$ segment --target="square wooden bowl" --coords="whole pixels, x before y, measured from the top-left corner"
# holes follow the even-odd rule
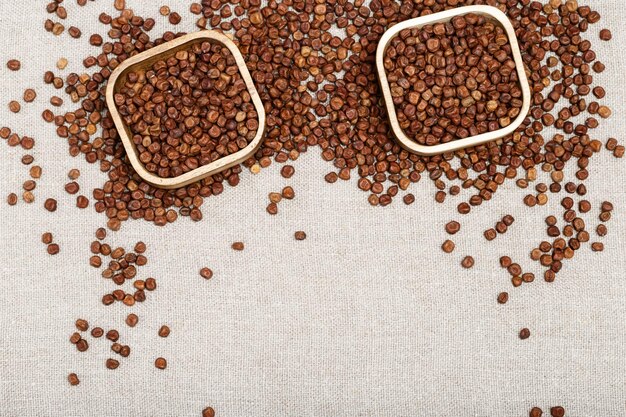
[[[147,50],[126,60],[114,70],[109,79],[106,91],[106,99],[108,108],[126,152],[129,160],[135,170],[143,180],[159,188],[172,189],[181,187],[222,171],[240,163],[252,156],[261,144],[266,122],[264,107],[239,49],[229,38],[218,32],[210,30],[205,30],[186,35]],[[187,50],[194,44],[206,41],[221,44],[229,49],[235,59],[258,116],[258,127],[255,137],[245,148],[205,165],[175,177],[169,178],[163,178],[148,171],[140,160],[138,151],[132,139],[132,134],[121,118],[114,100],[114,96],[126,82],[128,73],[140,70],[147,70],[157,61],[167,59],[180,51]]]
[[[521,125],[529,110],[531,97],[530,90],[518,43],[516,38],[514,29],[507,16],[497,8],[489,6],[472,6],[460,7],[442,12],[404,21],[395,25],[384,33],[377,48],[376,57],[377,70],[386,107],[393,133],[400,145],[410,152],[426,156],[430,156],[475,146],[504,137],[512,133]],[[417,28],[443,22],[448,22],[457,16],[465,15],[471,13],[485,16],[490,20],[502,27],[506,32],[516,67],[523,98],[522,108],[518,116],[507,126],[499,130],[435,145],[422,145],[408,137],[400,126],[398,120],[383,62],[385,51],[390,41],[403,30]]]

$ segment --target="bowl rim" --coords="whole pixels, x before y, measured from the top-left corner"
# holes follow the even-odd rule
[[[514,28],[506,15],[499,8],[483,5],[475,5],[456,8],[404,21],[393,26],[383,34],[377,48],[376,55],[376,64],[381,88],[393,134],[402,147],[413,153],[426,156],[431,156],[476,146],[502,138],[512,133],[522,124],[530,109],[531,94],[525,69]],[[523,101],[520,113],[508,126],[498,130],[434,145],[422,145],[409,138],[399,124],[384,66],[384,54],[390,40],[403,30],[422,27],[426,25],[449,21],[454,17],[471,13],[489,16],[498,21],[504,28],[511,48],[522,93]]]
[[[242,162],[254,154],[261,144],[265,129],[266,121],[265,109],[240,51],[231,39],[219,32],[212,30],[204,30],[181,36],[133,56],[123,61],[110,75],[105,93],[107,106],[131,164],[139,176],[148,183],[159,188],[170,189],[179,188],[222,171]],[[133,67],[160,55],[164,55],[179,47],[202,40],[215,41],[228,48],[234,57],[257,113],[259,125],[255,136],[246,147],[234,153],[175,177],[165,178],[159,176],[148,171],[139,159],[137,149],[128,133],[128,128],[121,118],[115,103],[114,97],[118,82],[126,72],[131,71]]]

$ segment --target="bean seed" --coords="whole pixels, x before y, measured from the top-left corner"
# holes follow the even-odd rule
[[[10,193],[7,198],[7,203],[12,206],[17,204],[18,198],[18,196],[14,193]]]
[[[564,408],[560,406],[555,406],[557,407],[552,407],[550,411],[552,417],[563,417],[565,416],[565,412]]]
[[[110,358],[106,360],[106,367],[109,369],[113,370],[118,368],[119,366],[119,361]]]
[[[281,175],[285,178],[290,178],[293,176],[295,172],[295,168],[292,166],[290,165],[286,165],[282,167],[281,171]]]
[[[455,250],[455,245],[453,241],[449,240],[445,240],[443,244],[442,245],[442,250],[446,253],[450,253]]]
[[[52,233],[48,232],[46,232],[42,234],[42,238],[41,239],[42,243],[46,244],[47,245],[53,242],[53,237]]]
[[[608,29],[602,29],[599,34],[600,39],[604,41],[608,41],[612,39],[612,34],[610,30]]]
[[[139,320],[138,316],[136,314],[132,313],[131,313],[129,314],[128,314],[125,321],[128,326],[131,327],[135,327],[137,324]]]
[[[282,197],[289,200],[293,199],[295,197],[295,193],[292,187],[291,186],[288,186],[284,187],[281,193]]]
[[[15,59],[10,59],[12,60],[7,61],[7,68],[12,71],[19,71],[21,68],[21,63],[20,61]]]
[[[68,376],[68,383],[69,381],[70,385],[75,386],[79,384],[80,382],[78,377],[77,374],[73,373],[70,373]]]
[[[167,361],[163,358],[160,357],[155,360],[155,367],[159,369],[165,369],[167,366]]]
[[[213,408],[211,407],[207,407],[203,409],[202,413],[202,417],[215,417],[215,412]]]
[[[295,239],[301,241],[306,239],[306,233],[303,231],[296,231],[294,234]]]
[[[445,225],[445,229],[448,234],[453,235],[457,233],[460,229],[461,226],[459,222],[455,221],[450,221]]]
[[[474,261],[473,257],[469,256],[465,256],[467,257],[464,257],[461,263],[461,265],[465,268],[472,268],[474,265]]]
[[[233,250],[238,251],[242,251],[244,248],[244,243],[242,242],[234,242],[231,246]]]
[[[505,304],[507,303],[509,298],[509,294],[506,292],[501,292],[498,296],[497,300],[499,304]]]
[[[522,328],[519,333],[519,338],[523,340],[524,340],[530,337],[530,330],[527,328]]]
[[[158,332],[158,334],[159,336],[164,338],[168,337],[170,333],[170,329],[168,326],[164,325],[162,326],[161,326]]]
[[[28,103],[33,102],[35,99],[37,95],[35,91],[35,90],[29,88],[25,90],[23,96],[23,100]]]
[[[47,250],[48,254],[53,255],[59,254],[60,248],[58,244],[52,243],[47,246]]]
[[[15,102],[14,100],[9,102],[9,110],[14,113],[18,113],[21,109],[21,105],[16,101]]]
[[[541,409],[537,407],[533,407],[530,411],[529,413],[529,417],[542,417],[543,412],[542,411]]]
[[[173,25],[176,25],[180,23],[182,19],[180,15],[176,12],[173,12],[169,14],[168,18],[169,22]]]
[[[89,326],[87,321],[83,319],[77,319],[75,323],[76,328],[81,331],[84,332],[88,330]]]
[[[45,200],[44,205],[45,209],[49,211],[49,212],[53,212],[56,211],[57,207],[57,202],[55,199],[49,198]]]
[[[210,269],[206,267],[205,267],[200,270],[200,274],[203,278],[207,279],[211,279],[213,275],[213,271]]]

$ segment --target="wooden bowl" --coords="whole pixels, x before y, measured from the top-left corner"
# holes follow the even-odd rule
[[[426,156],[430,156],[475,146],[504,137],[514,132],[522,123],[530,108],[531,94],[515,31],[507,16],[497,8],[489,6],[472,6],[460,7],[442,12],[404,21],[393,26],[383,34],[377,48],[376,57],[376,66],[387,111],[393,134],[401,146],[410,152]],[[519,115],[507,126],[499,130],[435,145],[422,145],[408,137],[400,126],[398,120],[383,62],[385,51],[390,41],[401,31],[449,21],[456,16],[462,16],[470,13],[486,16],[490,20],[502,27],[506,32],[511,49],[517,72],[523,99],[522,107]]]
[[[109,110],[127,154],[129,160],[135,170],[143,180],[159,188],[171,189],[181,187],[222,171],[240,163],[252,156],[261,144],[266,122],[264,107],[239,49],[229,38],[218,32],[210,30],[205,30],[186,35],[160,45],[127,59],[114,70],[109,79],[106,91],[106,99]],[[228,48],[234,57],[251,98],[258,116],[258,127],[255,137],[245,148],[205,165],[175,177],[169,178],[163,178],[148,171],[140,160],[138,151],[132,139],[132,134],[121,118],[114,100],[114,96],[121,88],[125,84],[128,73],[140,70],[146,70],[159,60],[165,60],[183,50],[189,50],[193,44],[205,42],[219,43]]]

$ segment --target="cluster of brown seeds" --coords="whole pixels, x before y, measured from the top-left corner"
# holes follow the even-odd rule
[[[508,126],[519,116],[523,104],[521,88],[507,35],[502,27],[480,15],[469,14],[452,18],[450,22],[403,30],[391,40],[385,52],[384,65],[399,124],[408,137],[423,145],[434,145],[498,130]]]
[[[483,234],[485,238],[489,241],[494,240],[498,234],[504,234],[508,229],[508,227],[512,225],[514,221],[514,217],[510,215],[505,215],[501,220],[497,222],[494,228],[487,229]]]
[[[564,417],[565,415],[565,409],[561,406],[554,406],[556,407],[551,407],[550,411],[550,415],[553,417]],[[542,417],[543,413],[543,411],[538,407],[534,407],[530,410],[529,415],[529,417]]]
[[[369,204],[385,206],[401,195],[406,205],[416,201],[407,189],[426,175],[438,189],[434,199],[441,203],[459,194],[461,187],[474,193],[467,201],[458,202],[458,213],[468,215],[474,207],[489,201],[506,180],[516,180],[516,185],[525,190],[542,175],[550,176],[549,185],[539,182],[523,200],[529,207],[547,204],[550,194],[568,193],[585,196],[589,159],[603,148],[603,142],[591,138],[591,131],[613,112],[599,101],[607,93],[594,83],[593,74],[605,71],[584,32],[601,18],[599,13],[572,0],[550,0],[545,4],[527,0],[445,0],[397,3],[390,0],[354,1],[272,0],[262,7],[260,0],[223,1],[203,0],[190,6],[190,12],[199,15],[197,27],[218,29],[230,33],[242,52],[265,107],[267,118],[265,141],[254,157],[217,175],[176,190],[159,190],[143,182],[128,163],[104,101],[103,90],[112,71],[126,58],[179,36],[169,31],[154,40],[148,36],[156,21],[135,16],[122,0],[113,1],[119,16],[100,15],[100,21],[108,27],[108,40],[97,34],[90,35],[89,43],[102,49],[101,54],[84,58],[84,66],[92,69],[92,75],[71,73],[64,79],[48,70],[43,81],[65,91],[73,103],[81,103],[75,111],[57,115],[51,110],[43,111],[42,118],[56,126],[57,134],[67,141],[71,156],[83,154],[88,162],[97,163],[108,176],[107,182],[93,192],[96,211],[107,214],[109,228],[116,231],[126,219],[144,219],[160,226],[176,220],[179,215],[201,220],[203,198],[223,193],[225,183],[236,186],[243,166],[254,173],[274,162],[281,163],[296,159],[311,146],[319,146],[322,158],[334,166],[324,179],[329,183],[358,177],[357,186],[369,194]],[[407,19],[470,4],[487,4],[501,8],[510,18],[519,41],[532,92],[532,107],[522,126],[511,136],[486,145],[433,157],[420,157],[403,150],[392,140],[372,58],[382,33],[394,24]],[[501,64],[511,60],[499,51],[508,48],[496,28],[483,28],[488,41],[480,55],[491,55],[494,68],[484,67],[495,90],[483,92],[466,77],[463,84],[449,74],[437,72],[440,62],[423,70],[435,82],[427,88],[440,87],[440,102],[427,100],[426,117],[403,106],[402,117],[413,117],[434,136],[442,130],[440,142],[465,135],[463,129],[485,129],[479,108],[480,100],[498,101],[493,121],[505,126],[511,110],[515,113],[514,85],[504,86],[503,78],[513,83],[516,72],[496,70],[494,60]],[[547,232],[552,242],[542,242],[530,255],[548,268],[543,277],[550,282],[582,243],[591,240],[582,214],[591,211],[590,202],[563,200],[563,228],[550,217]],[[444,33],[426,39],[424,53],[441,62],[449,28],[444,25]],[[500,261],[508,271],[514,286],[533,281],[535,275],[522,272],[521,266],[504,257]],[[125,253],[110,261],[108,271],[124,284],[124,271],[132,265]],[[445,114],[443,102],[448,98],[468,111],[472,121]],[[613,205],[603,203],[596,232],[599,237],[605,236]],[[427,127],[433,117],[460,120],[453,133],[437,123]],[[623,157],[624,146],[609,138],[604,147],[617,158]],[[67,15],[61,0],[55,0],[46,7],[61,20]],[[58,35],[65,30],[64,24],[47,20],[44,28]],[[14,146],[25,140],[0,129],[0,135]],[[564,177],[567,164],[579,166],[570,182]],[[460,223],[450,222],[445,228],[451,235],[460,231]],[[166,11],[171,24],[180,23],[180,15]],[[451,25],[457,39],[469,22],[465,19],[465,27]],[[280,174],[289,178],[295,171],[286,164]],[[444,252],[452,252],[455,244],[449,240],[442,245]],[[554,407],[550,413],[556,417],[564,415],[562,407]],[[125,301],[130,296],[122,291],[111,297]],[[467,255],[461,265],[471,267],[475,260]],[[118,368],[118,360],[107,359],[106,367]],[[166,360],[158,357],[154,366],[166,368]],[[602,242],[591,242],[592,250],[603,250]],[[69,28],[70,36],[81,37],[80,29]],[[599,39],[611,40],[610,31],[603,30]],[[20,70],[19,61],[6,64],[12,70]],[[502,292],[497,301],[504,305],[509,296]],[[15,192],[8,197],[9,205],[18,202]],[[32,191],[25,191],[23,199],[33,201]],[[243,242],[234,242],[232,249],[243,250]],[[21,103],[13,102],[11,110],[20,111]],[[477,79],[472,68],[467,68],[468,77]],[[49,201],[45,208],[56,209],[56,202]],[[394,81],[401,89],[406,83],[399,78]],[[85,349],[81,334],[75,343]],[[342,34],[332,35],[328,29],[337,28]],[[69,376],[70,383],[78,383],[77,375]],[[554,127],[558,133],[548,135],[547,128]],[[30,91],[23,98],[36,99]],[[446,81],[456,85],[453,93]],[[523,328],[520,337],[531,333]],[[63,100],[55,98],[53,107]],[[488,95],[499,93],[496,100]],[[77,190],[73,183],[68,192]]]
[[[144,253],[146,249],[145,243],[139,241],[134,247],[134,251],[127,251],[121,247],[113,248],[108,244],[102,242],[106,235],[106,230],[102,228],[97,231],[96,235],[98,239],[91,243],[90,248],[92,255],[89,260],[90,265],[95,268],[101,268],[103,265],[102,257],[111,258],[108,264],[101,274],[103,278],[109,279],[119,287],[123,286],[127,281],[133,281],[133,292],[127,292],[120,288],[102,296],[102,303],[105,305],[111,305],[117,301],[121,302],[129,307],[134,306],[136,302],[144,302],[146,299],[146,291],[152,291],[156,289],[156,280],[153,278],[141,279],[137,279],[138,267],[146,265],[147,259]]]
[[[266,206],[266,211],[271,215],[276,215],[278,212],[278,205],[283,199],[290,200],[295,197],[295,192],[291,186],[285,186],[281,192],[270,192],[268,195],[269,203],[267,207]],[[288,168],[288,165],[284,166]]]
[[[51,255],[55,255],[59,253],[60,252],[60,248],[58,244],[57,243],[53,243],[53,237],[52,233],[48,232],[44,232],[42,235],[41,240],[43,244],[47,245],[47,253]]]
[[[208,42],[195,43],[189,51],[179,51],[165,60],[156,61],[147,71],[130,72],[123,87],[114,97],[118,111],[133,135],[132,139],[138,151],[140,160],[147,170],[161,177],[175,177],[226,156],[244,149],[255,136],[259,126],[258,115],[232,53],[224,45]]]

